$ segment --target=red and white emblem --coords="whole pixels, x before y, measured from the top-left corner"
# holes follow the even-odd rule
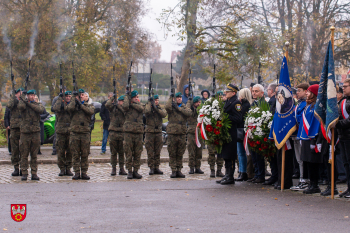
[[[26,204],[11,204],[11,216],[14,221],[19,222],[23,221],[26,217],[26,210],[27,212]]]

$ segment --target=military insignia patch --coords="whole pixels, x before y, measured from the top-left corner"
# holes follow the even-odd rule
[[[235,107],[237,111],[241,111],[241,104],[236,104]]]

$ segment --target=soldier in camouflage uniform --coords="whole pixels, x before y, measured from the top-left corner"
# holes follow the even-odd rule
[[[110,124],[108,129],[109,131],[109,136],[111,155],[111,160],[112,170],[111,175],[114,176],[116,175],[116,166],[118,162],[118,156],[119,158],[119,175],[127,175],[124,169],[125,160],[123,142],[124,138],[123,127],[125,120],[125,115],[123,109],[121,107],[124,101],[125,96],[123,95],[118,98],[118,103],[114,103],[115,98],[113,97],[108,100],[105,105],[108,110],[109,110],[110,114]]]
[[[159,96],[154,94],[154,97],[150,97],[148,102],[145,108],[146,124],[145,133],[146,131],[145,140],[145,146],[147,151],[148,159],[147,159],[150,170],[149,175],[158,174],[164,174],[159,168],[160,162],[160,153],[163,146],[162,135],[162,126],[163,118],[167,117],[167,112],[159,106]]]
[[[168,114],[169,122],[166,129],[168,136],[168,142],[169,164],[170,168],[171,166],[172,174],[169,176],[172,178],[185,178],[185,175],[182,174],[181,170],[183,166],[183,155],[186,149],[186,124],[187,118],[191,116],[192,112],[191,109],[187,108],[182,101],[182,93],[178,92],[175,96],[175,101],[173,101],[174,97],[172,94],[166,104],[165,108]],[[193,99],[190,96],[189,100]]]
[[[31,159],[30,161],[31,173],[31,180],[39,180],[39,177],[37,175],[37,154],[39,150],[40,146],[40,121],[41,117],[40,116],[45,110],[41,103],[35,102],[34,99],[36,94],[35,90],[29,90],[28,92],[24,90],[20,98],[18,105],[18,110],[21,112],[22,120],[20,128],[20,143],[19,145],[21,157],[21,166],[22,176],[21,180],[27,180],[28,174],[28,157],[30,152]],[[27,98],[25,97],[27,93]]]
[[[130,95],[127,90],[125,97],[122,107],[125,113],[125,122],[123,127],[124,131],[124,147],[126,158],[126,167],[128,171],[128,175],[127,178],[130,179],[136,178],[137,179],[141,179],[142,177],[138,172],[140,165],[141,155],[143,148],[143,134],[144,130],[143,119],[144,105],[139,102],[137,91],[132,91]]]
[[[11,96],[11,97],[7,105],[7,106],[10,110],[11,114],[10,119],[10,142],[12,150],[11,160],[12,164],[14,167],[14,171],[11,176],[20,176],[19,163],[20,165],[20,152],[19,148],[20,134],[20,127],[22,119],[22,114],[18,107],[19,100],[22,93],[22,89],[17,89]]]
[[[197,127],[197,120],[198,116],[197,109],[201,102],[199,96],[197,96],[193,98],[193,101],[189,100],[186,105],[186,107],[191,109],[191,116],[188,118],[187,123],[188,128],[187,131],[187,148],[189,156],[189,164],[190,170],[189,174],[193,174],[196,173],[200,174],[204,174],[204,172],[200,169],[202,156],[202,146],[204,143],[201,137],[198,137],[200,144],[201,142],[201,147],[199,148],[197,147],[196,142],[195,131],[197,130],[196,125]]]
[[[74,100],[69,103],[67,109],[71,116],[71,121],[69,130],[70,132],[69,146],[73,159],[73,169],[75,174],[72,179],[75,180],[81,179],[85,180],[89,180],[91,178],[87,175],[88,165],[88,157],[90,149],[90,131],[91,117],[94,113],[95,109],[93,105],[89,104],[85,101],[79,101],[85,99],[85,92],[83,89],[79,89],[79,93],[75,91],[73,91]]]
[[[52,108],[56,114],[56,124],[55,128],[56,134],[56,146],[57,152],[58,166],[60,170],[59,176],[63,176],[65,175],[69,176],[73,176],[73,174],[70,170],[72,167],[72,155],[69,148],[69,139],[70,133],[69,129],[71,120],[71,117],[68,111],[68,106],[71,100],[72,95],[71,91],[65,91],[65,97],[63,97],[63,93],[59,93],[59,97]]]

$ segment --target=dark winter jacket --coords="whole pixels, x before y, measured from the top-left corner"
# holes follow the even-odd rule
[[[102,104],[100,114],[100,116],[103,121],[103,128],[104,130],[108,130],[108,128],[110,124],[110,115],[108,110],[105,105],[106,105],[107,100],[106,102],[105,100]]]

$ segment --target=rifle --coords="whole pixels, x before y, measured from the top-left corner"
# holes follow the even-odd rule
[[[129,70],[128,78],[127,87],[127,91],[131,92],[129,91],[131,91],[131,87],[130,83],[131,79],[131,75],[132,61],[131,62]]]
[[[243,75],[242,73],[241,82],[241,90],[243,86],[242,81],[243,83]]]
[[[151,70],[150,74],[149,89],[149,97],[153,97],[154,93],[153,94],[152,83],[152,67]]]
[[[113,82],[114,92],[113,90],[114,96],[114,104],[117,104],[117,100],[116,102],[117,99],[116,92],[116,86],[115,71],[115,65],[113,65]]]
[[[14,76],[12,70],[12,60],[10,61],[11,69],[11,79],[13,92],[14,95],[16,91],[15,88],[16,82],[15,84]]]
[[[62,69],[62,63],[59,64],[60,74],[60,87],[59,85],[60,89],[60,93],[62,93],[63,97],[63,103],[65,100],[65,94],[63,88],[63,84]]]
[[[77,89],[76,77],[74,71],[74,63],[72,60],[72,65],[73,73],[72,78],[73,76],[73,93],[77,93],[77,91],[78,87]],[[80,96],[78,92],[78,97],[80,101]]]
[[[26,76],[25,83],[25,91],[27,91],[28,81],[29,83],[30,70],[31,60],[29,60],[29,68]]]
[[[191,76],[190,78],[191,74],[191,67],[189,70],[188,81],[189,79],[189,97],[192,97],[193,99],[192,93],[192,89]]]
[[[216,66],[214,63],[214,69],[213,82],[212,80],[213,84],[212,82],[213,88],[213,96],[217,95],[216,94],[216,79],[215,74]]]
[[[172,62],[171,65],[171,94],[174,98],[175,96],[174,83],[174,82],[172,74]],[[172,100],[174,103],[174,99]]]
[[[258,74],[258,84],[262,83],[261,82],[260,70],[261,66],[261,62],[259,60]]]

